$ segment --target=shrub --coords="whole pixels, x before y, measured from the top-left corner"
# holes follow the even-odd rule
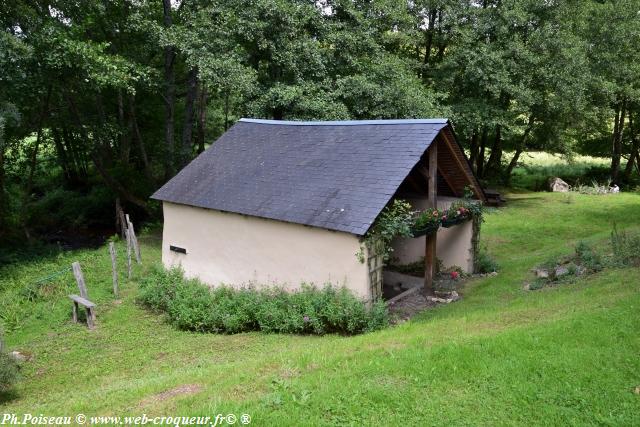
[[[479,250],[474,261],[476,273],[486,274],[487,273],[498,272],[499,266],[495,259],[489,254],[486,248]]]
[[[592,272],[596,272],[601,271],[604,267],[604,263],[602,257],[598,252],[585,242],[581,241],[576,245],[575,249],[576,261],[588,270]]]
[[[636,235],[630,235],[623,231],[619,232],[616,225],[614,224],[611,234],[611,243],[613,254],[613,263],[620,266],[640,266],[640,236]]]
[[[140,294],[138,298],[146,306],[151,309],[158,311],[167,311],[170,303],[175,297],[177,287],[183,283],[183,273],[178,269],[165,270],[160,267],[155,265],[140,283]]]
[[[17,380],[19,375],[19,368],[17,363],[15,359],[10,355],[4,352],[0,352],[0,392],[4,392],[9,390],[13,386]]]
[[[0,330],[0,392],[8,391],[15,383],[18,379],[19,375],[19,366],[14,357],[6,353],[2,345],[3,341],[2,334],[2,330]]]
[[[261,330],[265,332],[307,334],[321,334],[334,333],[351,335],[380,329],[388,325],[388,315],[385,303],[380,301],[369,307],[345,288],[335,288],[328,285],[321,289],[311,285],[304,285],[297,292],[288,292],[281,288],[275,287],[260,289],[249,287],[238,289],[223,286],[211,289],[196,280],[187,280],[180,269],[165,270],[157,265],[141,283],[138,301],[148,308],[166,313],[170,322],[180,329],[216,333],[236,333]]]

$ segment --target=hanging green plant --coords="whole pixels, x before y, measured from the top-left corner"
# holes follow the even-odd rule
[[[421,212],[415,217],[414,222],[412,228],[412,233],[413,237],[418,237],[435,233],[439,228],[441,224],[441,212],[437,209],[433,208],[429,208]]]
[[[466,198],[455,202],[447,210],[441,210],[434,208],[429,208],[422,211],[414,211],[409,202],[399,199],[395,200],[383,210],[372,227],[366,234],[362,245],[356,256],[360,262],[365,263],[365,246],[371,252],[382,256],[385,263],[389,260],[393,251],[391,243],[396,237],[418,237],[436,233],[441,226],[448,228],[470,220],[474,220],[474,236],[479,233],[479,225],[482,221],[483,206],[480,202]]]
[[[462,223],[471,220],[473,217],[472,212],[467,205],[469,204],[462,202],[454,202],[444,213],[441,218],[442,226],[448,228]]]
[[[382,256],[384,262],[388,261],[393,251],[391,244],[392,240],[398,237],[412,237],[412,227],[414,220],[414,211],[409,203],[400,199],[396,199],[382,211],[371,228],[364,237],[364,246],[361,246],[356,256],[361,263],[365,263],[365,246],[377,254]]]

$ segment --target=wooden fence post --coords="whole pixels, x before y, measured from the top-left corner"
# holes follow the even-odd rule
[[[116,200],[116,214],[117,218],[116,225],[118,225],[119,223],[120,228],[120,232],[122,239],[126,239],[126,229],[127,225],[125,221],[125,216],[120,203],[120,199],[118,197]]]
[[[80,265],[80,263],[76,261],[77,262],[72,263],[72,267],[75,278],[82,298],[88,300],[88,294],[85,282]],[[91,309],[87,307],[87,324],[90,329],[94,329],[95,325],[96,316],[95,315],[95,308]],[[77,304],[78,303],[74,302],[74,321],[77,321]]]
[[[141,259],[140,250],[134,228],[133,224],[129,221],[128,224],[128,230],[129,230],[133,248],[135,255],[137,264],[141,264]]]
[[[116,251],[115,247],[114,242],[109,242],[109,250],[111,258],[112,268],[113,291],[116,299],[118,296],[118,275],[117,270]]]
[[[83,298],[88,299],[88,294],[85,282],[80,265],[78,261],[72,263],[72,267],[75,278],[79,289],[80,295]]]
[[[424,288],[426,294],[433,295],[434,291],[433,281],[434,277],[436,264],[437,260],[436,253],[437,232],[425,235],[425,265]],[[437,160],[438,156],[437,147],[437,140],[435,140],[428,149],[428,170],[429,174],[428,185],[428,196],[429,202],[432,208],[437,209]]]
[[[132,271],[131,250],[131,236],[129,230],[129,228],[127,228],[126,236],[127,246],[127,263],[128,275],[128,279],[131,279]]]

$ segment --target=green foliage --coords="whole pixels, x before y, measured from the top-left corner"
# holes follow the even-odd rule
[[[637,147],[640,104],[638,44],[638,0],[588,2],[493,1],[342,1],[318,2],[278,0],[195,2],[173,2],[166,14],[160,2],[60,2],[44,6],[25,0],[14,0],[0,12],[0,70],[0,239],[21,237],[25,229],[34,237],[54,228],[103,227],[116,195],[129,210],[134,206],[153,220],[161,216],[147,196],[242,116],[282,119],[346,119],[450,117],[481,178],[507,182],[513,172],[515,186],[540,190],[550,174],[571,183],[609,180],[612,167],[574,168],[564,176],[552,170],[522,168],[521,153],[536,149],[570,156],[577,151],[629,160]],[[62,198],[75,208],[52,209],[52,219],[44,214]],[[638,182],[638,174],[631,164],[624,183]]]
[[[8,354],[3,346],[4,342],[3,330],[0,327],[0,392],[5,392],[11,389],[11,388],[19,378],[19,366],[15,358]]]
[[[3,351],[0,351],[0,392],[5,392],[11,389],[11,388],[19,378],[19,367],[16,361],[12,356],[8,354]]]
[[[640,231],[635,215],[640,198],[637,194],[624,193],[616,197],[598,198],[576,194],[574,204],[567,205],[560,194],[509,193],[506,208],[486,212],[482,239],[501,264],[501,275],[477,279],[464,288],[464,298],[458,302],[430,310],[392,328],[356,337],[248,333],[232,335],[203,334],[180,331],[134,305],[140,279],[161,256],[157,240],[141,239],[144,262],[131,282],[122,281],[121,304],[113,304],[107,248],[76,251],[62,258],[36,257],[13,266],[0,265],[0,289],[6,289],[67,266],[71,257],[93,267],[86,270],[91,298],[98,298],[98,329],[92,332],[70,322],[70,307],[66,296],[6,338],[11,348],[23,349],[36,355],[25,368],[24,381],[7,400],[0,399],[3,412],[21,414],[38,409],[45,414],[64,414],[71,408],[81,408],[85,414],[102,414],[106,409],[115,414],[126,414],[143,403],[151,403],[155,413],[211,414],[212,392],[222,413],[238,411],[259,415],[259,424],[293,426],[316,424],[346,425],[384,418],[392,425],[458,424],[495,425],[497,419],[535,426],[554,424],[589,425],[597,422],[609,425],[636,425],[638,419],[636,385],[630,373],[640,372],[637,310],[640,305],[640,268],[612,268],[580,279],[575,285],[555,287],[543,292],[517,292],[532,266],[583,238],[607,249],[613,220],[630,233]],[[191,384],[199,386],[202,392],[158,399],[172,389],[179,393]],[[96,384],[109,384],[120,387],[96,397]],[[76,366],[83,366],[82,375],[69,376]],[[29,305],[31,312],[44,302]],[[12,297],[2,292],[0,302]],[[88,257],[98,251],[102,258]],[[524,403],[523,396],[536,396]],[[425,394],[425,383],[432,392]]]
[[[500,267],[496,260],[489,253],[486,247],[478,251],[474,260],[475,273],[485,274],[490,273],[497,272]]]
[[[605,184],[600,184],[594,180],[590,185],[578,185],[572,188],[572,191],[583,194],[590,195],[602,195],[609,194],[609,185]]]
[[[392,203],[383,209],[374,224],[365,236],[365,246],[375,250],[377,254],[381,254],[384,261],[388,261],[393,251],[391,243],[396,237],[412,237],[411,226],[414,223],[412,207],[408,202],[398,199],[394,199]],[[360,250],[356,255],[360,262],[364,262],[364,246]]]
[[[328,285],[321,289],[308,285],[303,285],[300,291],[288,292],[280,288],[249,288],[235,289],[225,286],[210,289],[196,280],[186,280],[179,269],[166,270],[156,265],[140,283],[139,302],[150,309],[165,312],[172,324],[181,329],[202,332],[227,333],[231,334],[257,330],[276,333],[303,334],[359,334],[383,328],[388,324],[386,305],[382,300],[368,307],[344,287],[337,289]]]
[[[418,213],[413,222],[413,227],[417,230],[421,230],[433,228],[437,229],[441,222],[441,213],[438,209],[434,208],[428,208]]]
[[[576,262],[577,262],[586,268],[589,272],[596,272],[600,271],[605,267],[605,263],[602,256],[598,252],[598,251],[584,241],[581,241],[576,244],[575,249]]]
[[[577,277],[602,271],[606,266],[610,265],[594,247],[583,241],[580,241],[576,244],[574,253],[572,255],[560,257],[551,257],[536,267],[536,278],[529,285],[529,290],[534,290],[541,289],[547,286],[552,286],[560,284],[574,282]],[[538,274],[544,272],[544,276]]]
[[[620,266],[632,266],[636,267],[640,266],[640,235],[634,234],[630,234],[625,231],[619,231],[615,222],[611,234],[611,245],[613,253],[612,264]]]
[[[482,220],[483,209],[482,204],[476,201],[463,199],[453,202],[448,209],[442,211],[434,208],[428,208],[418,213],[414,218],[412,229],[417,231],[426,229],[430,229],[433,233],[442,224],[454,222],[462,222],[476,218],[481,222]]]

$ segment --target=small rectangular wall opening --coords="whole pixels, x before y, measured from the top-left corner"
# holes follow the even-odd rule
[[[169,251],[178,252],[176,253],[186,254],[187,252],[185,248],[180,247],[172,245],[170,245],[169,249],[171,250]]]

